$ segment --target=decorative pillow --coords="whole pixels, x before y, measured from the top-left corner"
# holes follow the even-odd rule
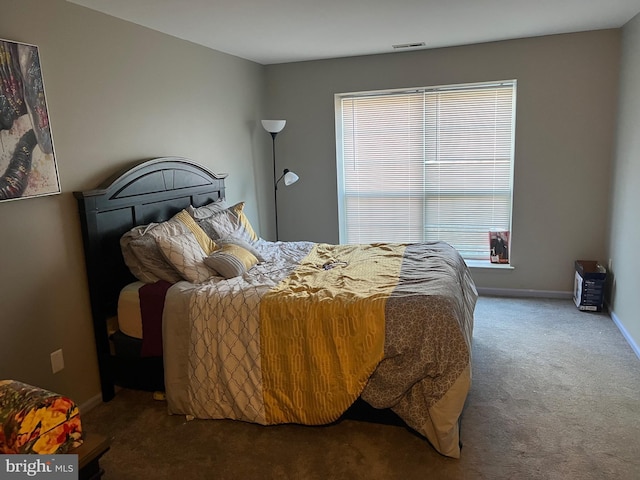
[[[215,243],[220,247],[228,244],[235,245],[241,247],[248,251],[255,256],[259,264],[265,261],[264,257],[261,254],[255,247],[246,241],[242,239],[230,236],[219,240]]]
[[[216,244],[198,225],[195,221],[188,213],[186,210],[182,210],[171,219],[183,223],[194,236],[199,244],[207,255],[214,251],[216,248]]]
[[[153,223],[139,227],[135,227],[124,235],[120,241],[124,259],[132,274],[139,280],[146,283],[154,283],[161,279],[171,283],[176,283],[182,279],[172,266],[167,263],[158,247],[156,243],[155,237],[149,233],[161,224]]]
[[[207,257],[207,255],[191,232],[183,235],[171,236],[160,236],[156,239],[159,248],[167,262],[176,269],[184,279],[192,283],[203,283],[211,277],[213,273],[207,266],[204,261]]]
[[[216,248],[215,242],[203,231],[186,211],[182,210],[169,220],[161,223],[154,223],[144,226],[135,227],[124,235],[120,241],[125,262],[134,276],[139,280],[149,284],[159,280],[163,280],[173,283],[182,280],[183,276],[170,264],[166,260],[157,243],[158,238],[165,238],[188,234],[193,236],[207,255]]]
[[[197,221],[198,225],[206,232],[208,236],[217,242],[219,239],[227,237],[234,234],[241,228],[236,217],[226,210],[214,215],[212,215],[202,220]]]
[[[125,263],[133,275],[139,280],[145,283],[154,283],[162,278],[152,272],[152,269],[144,266],[144,263],[139,260],[131,244],[135,239],[140,239],[148,225],[135,227],[123,235],[120,240],[120,244],[123,257]],[[167,275],[177,277],[177,273],[171,268]],[[166,265],[163,260],[160,265],[166,269]],[[155,241],[153,241],[153,247],[155,247]]]
[[[241,202],[226,209],[213,214],[207,217],[197,220],[198,225],[205,231],[210,238],[217,240],[232,236],[243,239],[252,244],[258,241],[258,237],[243,211],[245,203]]]
[[[212,268],[222,276],[227,279],[243,275],[245,272],[258,263],[258,259],[249,251],[237,245],[231,244],[226,244],[204,259],[205,264]]]
[[[245,205],[244,201],[237,204],[228,209],[232,211],[236,214],[240,224],[242,225],[248,234],[252,242],[258,241],[258,237],[251,225],[248,219],[243,211]]]
[[[200,207],[196,207],[190,206],[186,209],[190,216],[197,221],[210,217],[227,209],[228,205],[224,199],[220,199],[216,201]]]

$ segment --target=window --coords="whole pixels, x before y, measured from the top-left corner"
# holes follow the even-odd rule
[[[489,84],[474,84],[405,90],[336,95],[336,112],[340,237],[341,243],[446,241],[456,248],[465,259],[489,260],[489,230],[510,230],[511,220],[516,80]]]

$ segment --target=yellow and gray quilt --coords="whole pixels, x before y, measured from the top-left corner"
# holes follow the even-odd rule
[[[164,322],[165,382],[170,413],[191,415],[197,418],[229,418],[264,424],[295,423],[314,425],[336,421],[359,396],[375,408],[391,408],[411,427],[426,437],[441,454],[453,457],[460,456],[458,422],[471,382],[471,341],[476,291],[464,261],[454,249],[445,243],[408,244],[334,245],[301,242],[263,243],[261,252],[266,259],[242,276],[227,280],[213,280],[199,285],[180,282],[170,289],[165,304]]]

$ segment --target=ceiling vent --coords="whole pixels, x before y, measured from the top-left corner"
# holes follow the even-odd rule
[[[409,43],[392,45],[393,49],[399,50],[402,49],[410,49],[415,48],[426,47],[425,42],[417,42],[413,43]]]

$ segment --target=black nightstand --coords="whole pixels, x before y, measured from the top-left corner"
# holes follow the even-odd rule
[[[79,480],[96,480],[101,478],[105,471],[99,466],[99,461],[103,454],[109,450],[110,446],[110,440],[104,436],[90,433],[85,435],[84,441],[78,448],[70,450],[68,454],[78,454]]]

